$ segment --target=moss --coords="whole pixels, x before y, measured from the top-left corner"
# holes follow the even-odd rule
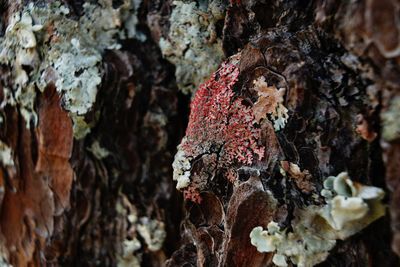
[[[43,92],[47,85],[51,83],[55,84],[58,92],[62,95],[64,108],[69,112],[75,124],[79,122],[79,126],[74,126],[75,137],[82,138],[91,130],[83,122],[83,117],[77,120],[77,116],[82,116],[90,110],[96,100],[97,91],[102,79],[102,55],[106,49],[120,49],[119,39],[130,38],[142,38],[136,30],[136,22],[135,17],[141,1],[125,0],[122,5],[113,9],[111,0],[102,0],[97,4],[84,3],[84,13],[78,20],[70,19],[68,8],[57,2],[44,6],[37,6],[31,4],[13,15],[9,21],[5,36],[0,39],[0,62],[12,66],[14,83],[8,86],[14,96],[12,100],[8,99],[6,104],[18,104],[21,113],[29,128],[30,122],[37,123],[37,117],[34,107],[36,88]],[[29,67],[30,71],[25,70]]]
[[[222,60],[224,56],[222,49],[222,41],[217,36],[216,28],[217,21],[224,19],[225,7],[224,1],[218,0],[211,1],[200,1],[200,5],[193,1],[173,1],[174,8],[170,17],[170,27],[168,36],[160,39],[159,44],[163,54],[171,63],[175,64],[176,68],[175,74],[179,88],[185,93],[194,92],[198,85],[206,79],[211,73],[215,71]]]
[[[325,260],[335,245],[337,240],[343,240],[360,231],[375,220],[384,215],[385,211],[385,207],[381,202],[384,196],[383,190],[375,187],[358,184],[354,182],[349,178],[347,173],[343,172],[336,176],[329,177],[325,180],[324,187],[324,193],[326,204],[320,207],[313,205],[303,208],[297,208],[294,213],[295,218],[292,222],[292,231],[289,232],[285,229],[281,229],[276,222],[270,222],[266,230],[261,227],[256,227],[250,232],[251,243],[261,252],[276,252],[273,261],[278,266],[287,266],[287,260],[300,267],[304,266],[313,266]]]

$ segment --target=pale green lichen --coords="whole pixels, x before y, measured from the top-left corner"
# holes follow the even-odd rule
[[[388,110],[387,110],[381,114],[382,124],[382,137],[387,141],[393,141],[400,138],[400,122],[399,118],[400,112],[400,97],[394,97],[390,102]]]
[[[175,73],[179,89],[186,93],[194,92],[198,85],[204,81],[211,73],[215,71],[222,60],[224,56],[222,48],[222,41],[217,37],[216,28],[217,21],[224,19],[225,9],[226,7],[223,0],[201,1],[198,3],[195,1],[173,1],[173,10],[169,20],[171,25],[169,30],[168,37],[160,39],[159,44],[163,55],[172,63],[177,67]]]
[[[261,227],[255,227],[250,234],[251,242],[261,252],[276,252],[273,261],[276,266],[288,266],[287,260],[300,267],[304,267],[313,266],[325,260],[329,254],[329,252],[336,244],[336,240],[343,240],[360,231],[372,222],[385,214],[385,208],[381,201],[384,196],[384,191],[380,188],[358,184],[352,181],[349,177],[347,173],[343,172],[336,176],[329,177],[325,180],[323,194],[325,197],[326,204],[320,207],[312,205],[302,209],[298,208],[294,211],[295,218],[292,222],[292,231],[282,230],[275,221],[270,222],[266,230]]]
[[[4,143],[5,142],[0,141],[0,162],[1,162],[3,166],[8,167],[14,166],[14,162],[11,148]]]
[[[37,123],[37,116],[34,110],[36,87],[43,92],[48,83],[54,83],[63,100],[63,105],[73,118],[74,123],[79,123],[79,127],[74,127],[75,138],[83,138],[90,130],[90,125],[83,125],[83,117],[92,107],[96,99],[97,90],[102,78],[102,56],[106,49],[120,49],[119,39],[137,37],[143,39],[136,30],[136,16],[141,0],[126,0],[117,8],[112,8],[112,0],[102,0],[97,4],[87,3],[83,4],[83,14],[78,20],[70,19],[68,8],[57,2],[39,7],[31,4],[13,15],[10,20],[4,37],[0,39],[0,62],[12,66],[14,83],[8,86],[13,98],[6,101],[11,105],[18,104],[21,113],[29,126],[30,122]],[[29,66],[29,72],[25,68]]]

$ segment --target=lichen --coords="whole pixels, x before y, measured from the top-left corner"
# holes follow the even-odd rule
[[[292,179],[300,190],[305,193],[311,193],[311,192],[316,189],[311,180],[312,177],[309,171],[305,169],[301,171],[300,167],[298,165],[291,162],[286,161],[282,161],[280,162],[281,166],[281,172],[283,176],[287,176]]]
[[[35,33],[42,29],[42,25],[38,24],[34,24],[31,15],[26,11],[21,13],[17,12],[10,17],[8,26],[6,29],[4,38],[0,38],[0,63],[11,65],[14,82],[8,86],[12,89],[9,99],[12,106],[18,103],[20,108],[21,114],[26,121],[26,125],[29,129],[31,120],[35,125],[37,122],[37,116],[34,110],[35,94],[33,84],[29,83],[29,77],[26,68],[29,67],[34,69],[38,67],[39,63],[39,56],[36,48],[37,44]],[[2,105],[6,104],[4,101]]]
[[[185,155],[185,153],[181,148],[181,146],[178,146],[178,150],[175,156],[175,158],[172,167],[173,165],[173,180],[178,182],[177,183],[176,188],[179,190],[184,188],[188,186],[190,183],[190,171],[191,167],[190,160],[192,159]]]
[[[117,267],[139,267],[141,263],[141,254],[139,250],[142,248],[142,244],[140,242],[138,238],[137,231],[138,216],[136,207],[132,204],[126,196],[121,193],[120,197],[116,204],[116,208],[117,214],[123,219],[119,225],[122,229],[118,229],[124,234],[118,238],[120,238],[120,243],[116,246],[120,246],[117,252],[116,259],[117,257]]]
[[[138,221],[140,221],[137,227],[137,230],[140,235],[144,240],[149,250],[154,252],[159,250],[161,249],[163,244],[166,237],[165,226],[163,222],[153,219],[151,219],[147,217],[143,217]]]
[[[222,60],[224,56],[222,49],[222,41],[217,36],[216,29],[218,20],[223,20],[226,6],[223,0],[213,0],[208,2],[201,1],[198,3],[195,1],[173,1],[174,8],[170,17],[170,26],[168,36],[160,39],[159,45],[164,56],[172,63],[176,66],[175,74],[179,88],[185,93],[194,92],[198,85],[206,79],[210,73],[214,72]]]
[[[382,137],[387,141],[393,141],[400,138],[400,122],[399,118],[400,110],[400,97],[396,97],[391,100],[388,110],[382,112],[381,117],[383,126],[382,129]]]
[[[0,162],[1,162],[3,166],[7,167],[12,166],[14,166],[14,162],[11,148],[1,141],[0,142]]]
[[[376,187],[362,185],[352,181],[345,171],[337,176],[328,177],[324,183],[324,190],[320,193],[324,196],[326,204],[322,206],[318,206],[312,205],[305,208],[296,208],[294,213],[295,218],[292,222],[292,231],[282,230],[276,222],[271,221],[265,231],[262,227],[256,227],[250,232],[251,243],[256,247],[259,252],[276,252],[273,261],[278,266],[287,266],[287,260],[300,267],[304,266],[313,266],[325,260],[329,254],[329,252],[336,244],[336,240],[343,240],[360,231],[375,220],[384,215],[385,208],[381,201],[384,196],[383,190]]]
[[[9,261],[7,259],[7,255],[3,252],[1,252],[0,257],[0,266],[3,267],[13,267],[13,265],[9,264]]]
[[[136,256],[135,257],[135,252],[139,250],[141,247],[140,241],[135,238],[136,239],[130,240],[125,240],[123,243],[123,252],[122,256],[117,258],[118,259],[117,266],[120,267],[140,267],[140,260],[141,259]]]
[[[147,249],[152,252],[158,252],[162,247],[166,237],[165,224],[161,221],[145,216],[139,218],[137,209],[129,200],[127,196],[120,192],[120,197],[116,204],[116,210],[119,218],[124,219],[118,223],[120,230],[115,232],[119,233],[123,233],[122,236],[118,236],[120,240],[118,244],[119,248],[116,255],[118,267],[137,267],[141,266],[143,249]]]
[[[284,128],[287,122],[288,118],[288,110],[283,104],[285,92],[286,92],[285,88],[281,88],[277,89],[276,87],[272,85],[270,86],[266,83],[265,78],[262,76],[252,82],[254,83],[254,90],[256,90],[258,94],[258,99],[253,108],[254,112],[257,122],[267,118],[267,115],[269,115],[274,127],[275,131],[278,131]]]
[[[113,8],[111,0],[102,0],[97,4],[87,3],[83,4],[83,14],[77,21],[69,17],[69,9],[57,2],[46,5],[37,6],[32,3],[24,8],[21,12],[17,12],[11,16],[4,38],[0,38],[0,63],[11,65],[14,82],[8,86],[12,92],[13,97],[7,103],[13,105],[18,104],[21,113],[29,127],[31,121],[36,126],[37,120],[34,105],[37,89],[42,92],[51,82],[55,85],[58,92],[62,94],[63,106],[70,114],[74,122],[80,123],[80,127],[73,127],[76,138],[82,138],[88,133],[90,129],[83,129],[83,117],[93,106],[102,77],[102,56],[106,49],[120,49],[119,39],[137,37],[135,18],[141,1],[126,0],[117,8]]]
[[[100,160],[105,158],[109,156],[110,154],[110,152],[106,149],[101,146],[98,140],[94,141],[88,150],[98,159]]]
[[[199,192],[209,178],[203,175],[212,176],[218,166],[224,173],[228,180],[232,179],[232,172],[231,168],[235,163],[248,166],[263,158],[265,148],[259,143],[261,139],[261,129],[257,127],[252,108],[245,105],[243,99],[235,94],[233,87],[238,80],[239,72],[238,63],[240,59],[240,53],[223,62],[221,66],[207,81],[200,85],[191,103],[189,121],[185,137],[180,144],[173,164],[174,170],[174,180],[178,181],[177,189],[185,188],[185,197],[198,200]],[[206,167],[202,172],[191,173],[191,163],[196,159],[201,159]]]

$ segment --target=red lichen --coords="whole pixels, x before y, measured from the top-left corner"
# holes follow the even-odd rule
[[[239,70],[235,63],[231,60],[222,64],[219,70],[214,73],[209,80],[202,84],[196,93],[190,107],[191,111],[186,136],[181,146],[187,156],[195,158],[207,154],[213,153],[217,154],[218,166],[227,169],[234,163],[238,163],[250,165],[254,162],[255,154],[260,161],[264,154],[264,147],[257,144],[257,142],[260,138],[260,129],[255,127],[255,120],[252,108],[243,104],[243,99],[235,96],[232,87],[238,81]]]
[[[226,179],[232,183],[234,183],[237,179],[237,175],[236,171],[232,169],[228,169],[225,173],[225,175]]]
[[[190,200],[198,204],[200,204],[202,199],[201,198],[200,194],[198,189],[193,186],[189,186],[183,190],[183,194],[185,199]]]

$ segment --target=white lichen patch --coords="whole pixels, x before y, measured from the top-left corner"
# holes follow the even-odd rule
[[[316,206],[312,205],[302,209],[298,208],[294,211],[295,218],[292,222],[292,231],[289,232],[285,229],[281,230],[276,222],[270,222],[266,230],[261,227],[256,227],[250,232],[251,243],[261,252],[276,252],[273,261],[277,266],[287,266],[289,260],[294,264],[300,267],[304,267],[313,266],[324,261],[329,254],[329,252],[335,245],[337,240],[343,240],[360,231],[372,222],[385,214],[385,208],[381,201],[384,196],[384,191],[376,187],[362,185],[352,181],[345,171],[337,176],[329,177],[325,180],[323,194],[325,198],[326,204],[322,206]]]
[[[142,217],[141,219],[140,217],[140,222],[137,227],[137,230],[140,235],[144,240],[146,244],[148,249],[151,251],[157,251],[161,249],[163,244],[166,237],[165,226],[163,222],[146,217]]]
[[[275,131],[278,131],[284,128],[287,122],[288,118],[288,109],[283,105],[285,92],[285,88],[280,88],[278,89],[274,86],[269,86],[265,80],[265,77],[262,76],[252,82],[254,83],[254,89],[258,94],[258,98],[257,102],[253,106],[253,110],[255,117],[258,122],[262,120],[267,118],[268,114],[272,120]]]
[[[173,164],[172,163],[173,169],[173,180],[178,182],[177,183],[176,187],[179,191],[180,190],[190,185],[190,168],[191,170],[190,158],[186,156],[184,151],[178,145],[178,150],[175,156]],[[184,140],[181,142],[184,143]]]
[[[3,166],[7,167],[14,166],[14,162],[11,148],[7,146],[8,145],[1,141],[0,142],[0,162],[1,162]]]
[[[100,160],[105,158],[109,156],[110,154],[110,152],[106,149],[101,146],[99,142],[99,141],[95,140],[92,144],[88,149],[96,158]]]
[[[76,116],[83,116],[92,108],[96,98],[98,87],[102,79],[102,56],[106,49],[120,49],[119,40],[129,37],[137,37],[135,18],[141,1],[126,0],[117,8],[113,8],[111,0],[102,0],[95,4],[86,2],[83,6],[83,14],[77,21],[69,17],[69,9],[58,2],[37,6],[33,4],[28,5],[20,12],[15,13],[10,18],[4,38],[0,38],[0,63],[7,64],[12,67],[13,83],[8,86],[12,92],[13,98],[8,104],[17,104],[29,128],[30,122],[37,123],[37,118],[34,108],[35,96],[38,88],[42,93],[48,84],[53,83],[62,96],[64,108],[75,118],[73,122],[79,121]],[[82,137],[90,131],[83,130],[81,122],[80,127],[73,127],[80,132],[74,136]]]
[[[179,89],[186,93],[194,92],[198,85],[204,81],[209,75],[215,71],[222,60],[224,56],[222,48],[222,41],[217,37],[216,28],[216,23],[224,18],[225,10],[225,6],[224,2],[220,0],[205,1],[199,3],[196,1],[181,1],[177,0],[172,3],[174,7],[170,19],[170,28],[167,38],[160,38],[159,45],[163,55],[172,63],[177,67],[175,73]]]

